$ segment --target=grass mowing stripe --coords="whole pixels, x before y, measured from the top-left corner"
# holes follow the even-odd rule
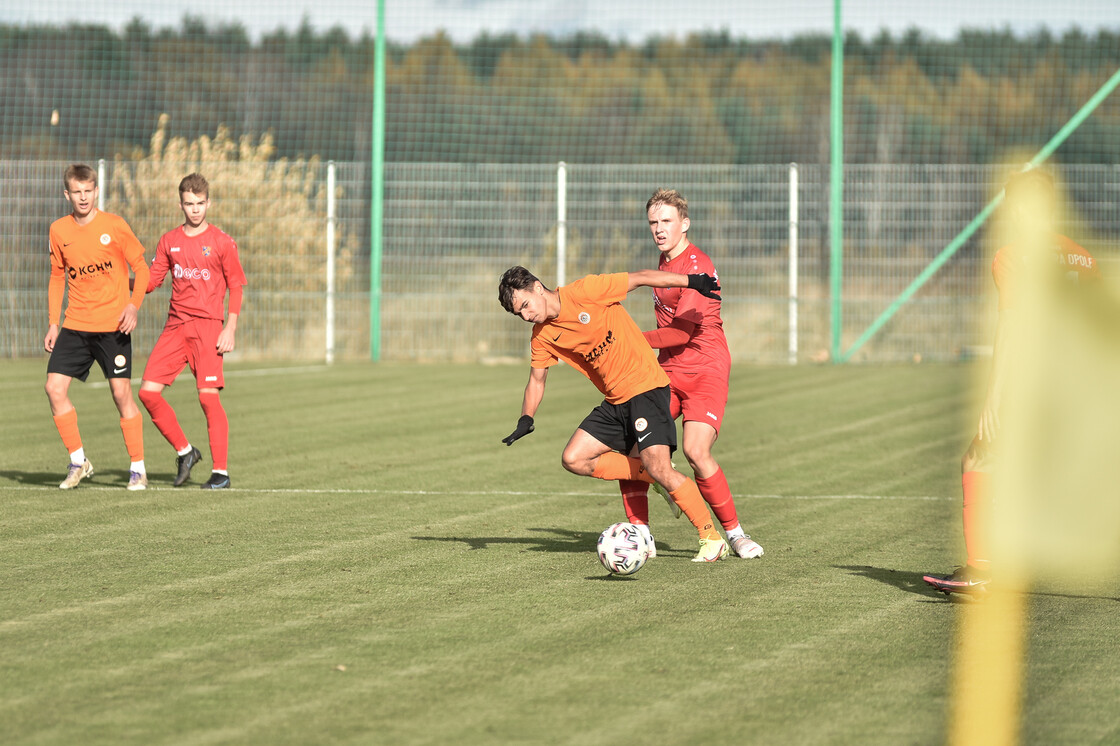
[[[615,485],[573,478],[556,464],[565,440],[599,398],[573,370],[555,370],[533,435],[510,450],[498,443],[516,421],[526,367],[341,365],[319,371],[242,377],[222,394],[231,418],[231,462],[239,488],[216,496],[161,488],[175,458],[148,424],[148,460],[156,488],[135,496],[112,484],[126,463],[112,403],[103,391],[73,387],[87,449],[98,466],[122,462],[70,496],[54,495],[61,449],[40,396],[10,396],[9,426],[0,430],[0,616],[29,622],[0,628],[0,741],[16,743],[459,743],[616,743],[620,735],[655,734],[658,744],[692,743],[744,733],[752,743],[897,744],[941,741],[954,606],[929,593],[919,575],[950,566],[958,549],[959,455],[971,427],[970,368],[950,366],[735,368],[718,457],[731,482],[745,527],[767,548],[765,558],[694,566],[695,532],[654,500],[651,513],[661,555],[631,579],[607,580],[593,553],[598,530],[623,517]],[[1117,727],[1105,704],[1120,698],[1120,622],[1112,610],[1120,591],[1104,581],[1092,596],[1061,589],[1032,603],[1031,684],[1024,720],[1028,743],[1086,742]],[[205,428],[190,386],[168,392],[189,436],[204,439]],[[41,387],[42,361],[8,361],[4,383]],[[614,693],[620,685],[641,696],[623,707]]]

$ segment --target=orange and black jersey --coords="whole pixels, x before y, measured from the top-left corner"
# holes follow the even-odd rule
[[[49,232],[51,275],[48,293],[49,323],[58,325],[62,311],[64,286],[69,292],[64,327],[82,332],[111,332],[117,329],[121,312],[128,303],[140,308],[149,279],[149,270],[144,258],[144,248],[124,219],[99,210],[87,225],[79,225],[70,214],[53,222]],[[135,287],[130,296],[128,285],[130,266],[136,277]]]
[[[669,384],[669,379],[657,362],[655,353],[621,303],[627,294],[629,286],[628,272],[606,275],[592,275],[559,288],[561,309],[557,318],[534,325],[531,342],[531,367],[541,369],[550,367],[562,359],[584,374],[600,391],[609,403],[618,404],[627,401],[637,395]]]

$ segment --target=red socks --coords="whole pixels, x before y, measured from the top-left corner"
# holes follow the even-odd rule
[[[150,391],[141,389],[139,393],[139,399],[149,413],[152,421],[159,431],[178,453],[186,448],[189,443],[179,424],[173,408],[164,398],[160,392]]]
[[[199,393],[199,400],[207,421],[208,436],[214,471],[223,471],[227,470],[228,446],[228,437],[229,429],[227,416],[223,407],[218,393]]]
[[[648,525],[649,519],[648,494],[648,484],[642,481],[630,480],[620,480],[619,485],[622,495],[624,508],[629,522],[636,525]]]
[[[735,506],[729,485],[721,468],[713,475],[706,478],[695,478],[696,483],[702,495],[725,530],[734,529],[739,523]]]
[[[962,475],[963,503],[962,515],[967,558],[968,564],[977,567],[986,568],[990,562],[991,504],[991,479],[988,473],[976,471],[968,471]]]

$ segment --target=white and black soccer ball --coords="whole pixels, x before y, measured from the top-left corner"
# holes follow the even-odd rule
[[[634,524],[623,522],[612,524],[598,538],[597,552],[599,560],[610,573],[620,575],[630,575],[638,571],[645,563],[649,554],[648,544],[642,532]]]

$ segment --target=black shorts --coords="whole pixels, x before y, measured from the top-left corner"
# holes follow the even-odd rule
[[[654,445],[668,445],[671,453],[677,449],[676,427],[670,412],[670,388],[666,386],[645,392],[619,404],[612,404],[605,401],[593,410],[581,423],[580,428],[614,450],[628,454],[636,445],[639,451]]]
[[[118,331],[110,332],[86,332],[62,328],[48,362],[47,373],[59,373],[85,382],[94,361],[99,364],[106,378],[131,378],[131,336]]]

